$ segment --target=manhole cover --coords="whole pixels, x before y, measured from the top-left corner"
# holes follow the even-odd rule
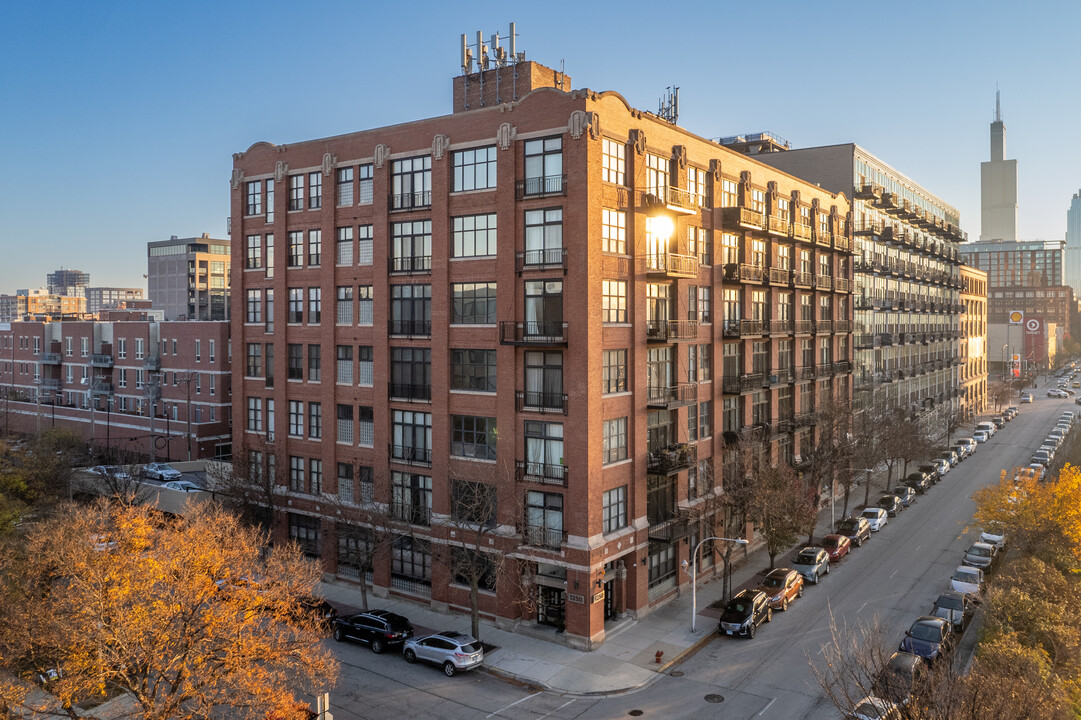
[[[670,673],[671,678],[672,677],[683,677],[685,672],[676,670]]]
[[[724,701],[724,697],[720,695],[716,694],[709,694],[705,696],[705,701],[712,703],[720,703]]]
[[[645,712],[639,709],[635,709],[628,712],[628,715],[634,717],[642,716]]]

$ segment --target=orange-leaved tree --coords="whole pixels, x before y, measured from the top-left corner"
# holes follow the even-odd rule
[[[291,544],[268,548],[262,535],[219,508],[202,504],[182,519],[169,520],[144,507],[104,502],[93,506],[73,507],[28,529],[22,538],[0,549],[0,665],[0,696],[31,714],[40,712],[41,693],[27,693],[28,685],[1,678],[47,679],[47,689],[73,718],[76,704],[83,706],[124,693],[140,717],[156,720],[220,715],[238,718],[295,717],[299,697],[330,689],[339,673],[337,663],[320,640],[325,631],[297,600],[313,593],[319,570]]]

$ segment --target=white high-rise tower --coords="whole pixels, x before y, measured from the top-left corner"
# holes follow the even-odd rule
[[[1081,191],[1073,195],[1067,217],[1066,242],[1064,265],[1065,283],[1073,288],[1075,297],[1081,297]]]
[[[980,241],[997,240],[1015,242],[1018,238],[1017,171],[1017,160],[1005,160],[1005,128],[1001,115],[999,94],[996,90],[996,103],[994,120],[991,124],[990,139],[991,154],[990,161],[981,163],[981,201],[982,211]]]

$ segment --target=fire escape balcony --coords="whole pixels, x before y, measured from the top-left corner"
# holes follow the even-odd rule
[[[849,278],[840,277],[834,278],[834,292],[846,293],[850,292],[851,284]]]
[[[516,181],[516,196],[519,200],[533,197],[566,196],[567,192],[567,174],[538,177],[531,177]]]
[[[647,474],[670,476],[697,464],[697,446],[685,443],[671,445],[664,449],[652,450],[647,453]]]
[[[764,214],[760,211],[744,207],[728,207],[723,209],[722,214],[722,220],[724,227],[733,229],[737,227],[760,230],[764,228]]]
[[[827,247],[831,246],[832,242],[832,235],[827,231],[820,231],[815,233],[815,243],[820,246]]]
[[[790,283],[791,275],[791,271],[781,268],[769,268],[769,284],[786,286]]]
[[[696,256],[671,253],[663,253],[645,256],[647,274],[675,278],[697,278],[699,269],[699,261]]]
[[[792,237],[797,240],[803,240],[801,241],[811,242],[813,234],[811,225],[795,223],[792,226]]]
[[[692,405],[697,402],[698,394],[698,386],[694,383],[681,383],[671,387],[648,386],[647,393],[647,406],[656,409],[672,409]]]
[[[813,277],[812,273],[806,272],[792,272],[792,284],[797,287],[809,288],[813,286]]]
[[[508,345],[531,346],[567,346],[567,323],[563,322],[515,321],[502,321],[501,326],[501,344]]]
[[[568,402],[567,394],[549,393],[534,391],[516,391],[516,403],[518,412],[557,413],[567,414]]]
[[[740,280],[744,282],[762,282],[764,275],[764,266],[744,263],[739,266],[740,276]]]
[[[777,217],[770,215],[768,218],[768,232],[772,234],[788,238],[790,230],[790,224],[788,220],[783,218]]]
[[[41,360],[42,364],[49,365],[61,365],[61,355],[58,353],[44,353]]]
[[[564,465],[530,461],[516,460],[516,477],[517,481],[540,484],[566,486],[567,482],[568,468]]]
[[[648,342],[694,341],[698,338],[698,321],[654,320],[646,322],[646,334]]]
[[[856,187],[854,191],[853,197],[857,199],[865,199],[876,200],[882,196],[883,189],[879,185],[871,183],[867,183]]]
[[[93,354],[91,357],[91,367],[107,369],[114,367],[114,360],[113,356],[105,354]]]
[[[815,285],[816,289],[828,291],[832,289],[832,276],[824,275],[817,275],[815,279]]]

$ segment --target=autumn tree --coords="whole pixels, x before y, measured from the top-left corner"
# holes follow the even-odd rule
[[[48,689],[72,719],[85,713],[75,708],[123,692],[143,719],[166,720],[223,716],[247,719],[296,716],[298,698],[325,690],[334,684],[339,666],[320,639],[324,634],[317,618],[303,610],[297,599],[314,593],[320,570],[292,544],[268,548],[264,536],[217,507],[201,504],[182,520],[166,521],[146,507],[105,502],[92,506],[74,507],[34,526],[0,550],[0,677],[30,679],[55,671]],[[43,711],[24,683],[6,679],[0,692],[20,715]]]

